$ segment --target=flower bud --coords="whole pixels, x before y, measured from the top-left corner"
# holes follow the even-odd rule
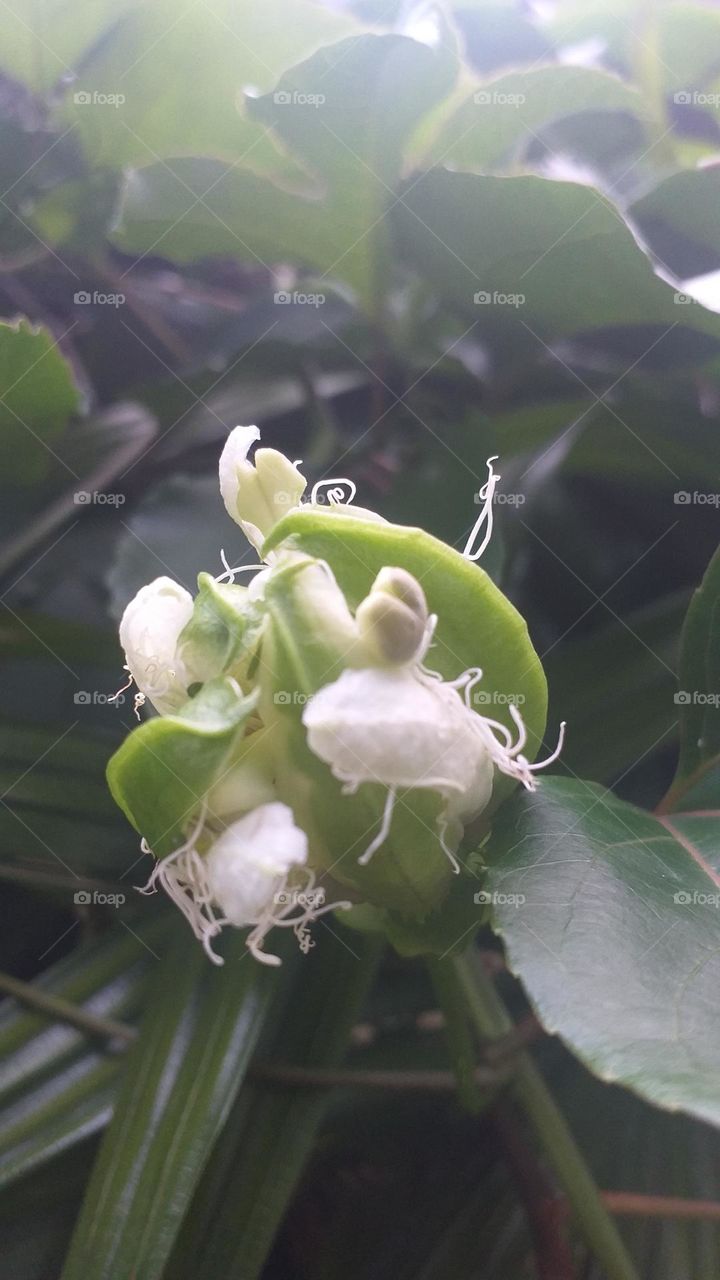
[[[228,514],[241,526],[251,542],[258,548],[277,522],[299,503],[306,486],[306,480],[292,463],[283,454],[271,449],[257,449],[253,464],[246,458],[250,448],[261,436],[256,426],[239,427],[231,432],[221,455],[219,466],[220,489]]]
[[[285,804],[274,802],[261,805],[230,825],[214,843],[206,856],[206,872],[210,895],[228,922],[238,927],[253,924],[269,910],[271,915],[275,897],[282,889],[287,875],[294,866],[304,865],[307,859],[308,837],[294,823],[292,810]]]
[[[378,664],[400,665],[414,661],[423,645],[428,622],[427,604],[419,583],[406,571],[400,568],[385,567],[378,575],[368,596],[361,602],[356,612],[356,620],[364,648],[369,660]]]
[[[169,714],[177,710],[187,699],[187,689],[192,677],[177,652],[179,636],[193,613],[193,601],[190,593],[170,578],[163,576],[141,588],[125,609],[119,628],[120,643],[125,651],[127,666],[141,694],[145,695],[160,714]]]

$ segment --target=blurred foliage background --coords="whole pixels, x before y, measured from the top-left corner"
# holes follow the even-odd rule
[[[612,787],[621,798],[652,809],[669,787],[678,754],[677,656],[682,618],[718,541],[720,361],[720,6],[643,0],[420,4],[368,0],[324,6],[304,0],[144,0],[7,0],[0,15],[0,404],[2,721],[0,831],[4,910],[0,969],[107,1022],[83,1029],[9,1000],[1,1020],[3,1136],[0,1140],[4,1273],[28,1280],[77,1275],[380,1280],[600,1276],[574,1240],[571,1272],[556,1270],[535,1209],[561,1213],[511,1112],[485,1104],[469,1117],[444,1092],[278,1086],[263,1069],[273,1063],[335,1069],[354,1025],[346,1066],[362,1071],[448,1071],[449,1060],[424,967],[387,955],[348,965],[344,944],[328,932],[303,971],[303,1003],[295,998],[298,966],[273,998],[229,966],[221,979],[190,952],[184,924],[133,892],[148,870],[103,781],[106,760],[133,724],[131,703],[107,705],[122,676],[115,622],[138,586],[164,572],[193,589],[196,572],[241,555],[241,536],[217,500],[216,461],[229,428],[257,421],[267,442],[302,460],[310,481],[351,475],[362,504],[464,546],[489,455],[499,454],[503,497],[485,566],[527,619],[551,685],[550,741],[562,717],[571,725],[560,771]],[[596,1080],[550,1038],[537,1051],[603,1188],[712,1200],[720,1180],[719,1146],[711,1130]],[[622,1221],[641,1275],[656,1280],[709,1280],[720,1272],[720,1239],[712,1223],[639,1216]],[[95,1178],[81,1221],[113,1219],[83,1269],[77,1249],[62,1266],[94,1156],[120,1090],[141,1091],[153,1123],[118,1126],[104,1182]],[[144,1007],[148,1049],[128,1075],[122,1065]],[[519,1018],[524,998],[506,973],[499,980]],[[167,1159],[147,1145],[158,1121]],[[171,1098],[159,1120],[150,1097]]]

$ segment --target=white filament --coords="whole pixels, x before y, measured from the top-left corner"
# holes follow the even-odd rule
[[[483,506],[470,534],[462,554],[467,559],[474,562],[480,558],[491,540],[493,529],[493,507],[494,493],[501,476],[493,471],[492,463],[499,459],[497,454],[487,460],[488,478],[477,494],[483,501]],[[481,544],[477,549],[473,549],[473,545],[483,526],[487,526]]]

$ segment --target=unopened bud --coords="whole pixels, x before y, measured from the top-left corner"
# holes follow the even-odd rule
[[[250,448],[259,438],[260,433],[256,427],[237,427],[231,433],[222,452],[219,469],[221,493],[227,510],[233,519],[241,525],[252,542],[261,542],[279,520],[299,504],[307,482],[294,464],[278,451],[270,449],[257,449],[252,463],[246,458]]]
[[[382,665],[402,665],[415,659],[422,645],[426,630],[428,617],[425,596],[417,580],[402,568],[386,567],[379,573],[368,596],[361,603],[356,612],[356,620],[365,651],[373,662]]]

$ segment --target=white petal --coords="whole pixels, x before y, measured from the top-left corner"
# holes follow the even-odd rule
[[[255,923],[271,906],[290,868],[306,863],[308,848],[307,835],[295,825],[292,810],[280,801],[262,805],[229,826],[215,842],[206,856],[207,877],[211,896],[225,917],[236,926]]]
[[[163,576],[144,586],[129,603],[124,612],[119,629],[120,641],[125,653],[128,667],[139,690],[144,693],[158,710],[164,714],[177,710],[187,697],[188,674],[177,654],[177,639],[193,613],[193,599],[188,591],[168,577]]]
[[[239,483],[239,469],[247,460],[247,454],[254,443],[260,439],[260,431],[255,425],[250,426],[237,426],[229,435],[220,457],[219,466],[219,477],[221,494],[226,508],[233,519],[237,520],[237,502]]]
[[[439,681],[420,680],[411,669],[368,668],[361,670],[348,670],[316,694],[303,713],[310,749],[328,764],[336,777],[350,783],[379,782],[388,787],[421,787],[434,789],[453,800],[453,814],[479,812],[486,806],[492,789],[493,765],[485,745],[473,730],[470,713],[455,690]]]

